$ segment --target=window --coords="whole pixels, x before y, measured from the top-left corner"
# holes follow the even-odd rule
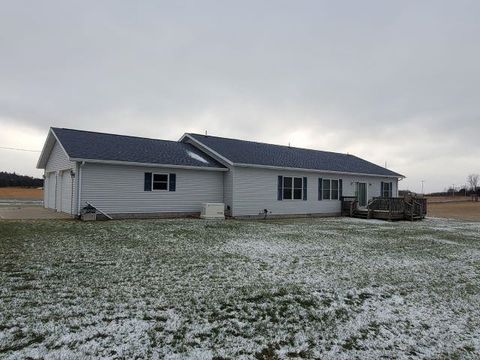
[[[303,200],[304,182],[303,178],[297,177],[283,177],[283,199],[288,200]]]
[[[342,197],[343,187],[342,179],[328,179],[318,178],[318,200],[338,200]]]
[[[331,180],[331,199],[334,200],[338,200],[339,198],[339,181],[337,180]]]
[[[283,196],[284,199],[292,199],[292,177],[284,177]]]
[[[294,178],[294,199],[298,200],[302,199],[302,189],[303,179],[301,178]]]
[[[323,199],[325,200],[329,200],[331,197],[330,190],[331,192],[331,181],[328,179],[323,179]]]
[[[382,197],[389,198],[387,197],[392,197],[392,183],[390,182],[382,182]]]
[[[153,190],[168,190],[168,174],[153,174],[152,189]]]

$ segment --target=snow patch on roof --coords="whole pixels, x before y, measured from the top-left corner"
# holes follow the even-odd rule
[[[187,152],[188,156],[189,156],[194,159],[207,164],[208,162],[207,160],[198,154],[192,152],[187,150]]]

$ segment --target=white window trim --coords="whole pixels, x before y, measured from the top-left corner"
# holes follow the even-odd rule
[[[155,191],[155,192],[159,191],[160,192],[169,191],[170,178],[170,174],[162,173],[152,173],[151,190],[151,191]],[[167,177],[167,182],[166,180],[167,185],[166,189],[155,189],[153,188],[155,180],[154,182],[154,179],[155,175],[166,175]],[[158,184],[158,181],[157,182]]]
[[[282,191],[282,199],[285,200],[296,201],[303,200],[304,190],[304,188],[303,177],[287,176],[283,176]],[[291,194],[291,198],[286,198],[284,197],[285,183],[285,178],[291,178],[292,180]],[[295,187],[294,185],[295,179],[301,179],[301,196],[299,199],[295,199],[294,197],[294,193]]]

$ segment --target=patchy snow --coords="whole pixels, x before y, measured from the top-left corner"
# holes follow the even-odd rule
[[[200,155],[191,151],[187,150],[187,154],[192,158],[203,163],[208,164],[208,161]]]
[[[365,222],[348,219],[299,219],[293,220],[205,222],[198,220],[177,220],[121,221],[88,223],[59,221],[0,222],[0,359],[120,358],[184,359],[319,358],[325,359],[378,358],[479,358],[480,351],[480,224],[433,219],[412,223]]]

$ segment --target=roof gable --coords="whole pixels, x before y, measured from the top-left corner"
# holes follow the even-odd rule
[[[178,142],[102,133],[68,129],[60,128],[51,128],[51,132],[60,143],[70,159],[71,160],[87,160],[107,162],[123,162],[143,164],[166,165],[205,168],[224,168],[220,163],[200,151],[192,145]]]
[[[331,152],[299,148],[256,142],[234,139],[189,133],[185,136],[191,138],[228,160],[235,165],[249,165],[271,167],[278,167],[303,169],[334,172],[362,174],[391,177],[403,177],[402,175],[362,159],[353,155]]]

